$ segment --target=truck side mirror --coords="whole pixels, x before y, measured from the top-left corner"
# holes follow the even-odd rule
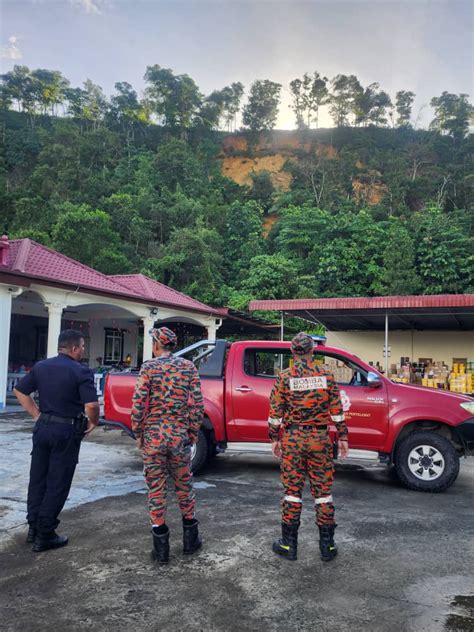
[[[367,375],[367,382],[369,387],[376,388],[380,387],[382,385],[382,381],[380,377],[377,373],[369,371]]]

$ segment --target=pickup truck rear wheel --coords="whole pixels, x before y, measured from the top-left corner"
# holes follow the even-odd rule
[[[443,436],[431,431],[415,431],[405,437],[397,448],[395,456],[395,466],[400,481],[408,488],[416,491],[435,492],[442,492],[449,488],[455,481],[458,475],[460,466],[459,456],[451,442]]]
[[[208,450],[209,448],[207,438],[205,433],[201,428],[199,431],[198,440],[197,444],[191,446],[191,468],[193,473],[197,473],[202,469],[206,462],[208,457]]]

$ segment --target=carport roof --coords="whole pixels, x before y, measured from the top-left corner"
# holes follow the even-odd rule
[[[257,300],[250,303],[249,310],[273,310],[300,317],[314,323],[322,323],[329,331],[370,330],[383,330],[385,326],[385,315],[388,314],[390,329],[441,330],[474,330],[474,294],[444,294],[438,295],[360,297],[336,298],[265,300]]]

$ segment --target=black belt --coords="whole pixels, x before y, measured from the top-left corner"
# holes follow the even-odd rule
[[[305,428],[323,430],[327,430],[329,426],[325,425],[321,425],[312,423],[291,423],[286,426],[286,428],[296,427],[297,428]]]
[[[47,414],[45,414],[41,413],[41,421],[48,422],[56,422],[61,423],[72,424],[76,422],[77,421],[77,417],[63,417]]]

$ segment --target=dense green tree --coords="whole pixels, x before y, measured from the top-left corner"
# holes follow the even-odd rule
[[[94,83],[88,78],[84,83],[84,100],[81,113],[81,117],[92,123],[95,130],[101,124],[108,110],[108,103],[101,87]]]
[[[410,91],[401,90],[396,93],[396,109],[398,117],[396,122],[398,127],[406,127],[410,126],[410,122],[413,102],[415,97],[414,93]]]
[[[119,235],[113,230],[110,215],[100,210],[93,210],[87,205],[78,206],[67,202],[61,208],[56,222],[52,228],[52,244],[54,248],[72,258],[78,260],[107,274],[124,273],[130,270],[130,264],[121,251]]]
[[[295,114],[297,129],[303,129],[310,128],[313,122],[314,122],[317,129],[319,121],[319,113],[320,109],[328,100],[327,78],[321,76],[317,71],[312,76],[307,73],[304,74],[302,79],[296,79],[290,82],[290,90],[292,94],[293,101],[292,108]]]
[[[415,242],[408,225],[397,219],[392,219],[386,229],[386,233],[383,256],[383,274],[380,283],[380,290],[377,292],[384,295],[414,295],[421,291],[422,285],[416,267],[415,254],[416,256]]]
[[[387,93],[379,89],[379,84],[375,82],[371,84],[364,89],[361,87],[355,91],[353,103],[353,110],[355,117],[355,124],[365,126],[369,124],[378,125],[385,125],[387,122],[387,110],[391,105],[391,99]]]
[[[264,251],[265,244],[262,234],[262,225],[263,211],[256,201],[249,201],[243,204],[237,201],[229,207],[225,229],[223,233],[223,241],[225,245],[224,258],[226,269],[226,280],[230,285],[243,279],[247,276],[250,266],[250,260]]]
[[[330,113],[337,127],[345,126],[349,124],[349,118],[354,110],[354,103],[357,94],[361,92],[361,87],[357,78],[353,75],[348,75],[339,74],[331,80],[330,108]]]
[[[229,132],[236,128],[236,117],[240,109],[241,100],[244,92],[244,85],[240,82],[234,82],[229,86],[227,86],[221,91],[223,96],[223,110],[222,114],[227,128]]]
[[[252,187],[250,190],[248,195],[250,199],[255,200],[265,212],[269,211],[273,203],[275,193],[275,189],[269,172],[265,170],[257,172],[252,171],[250,175],[252,182]]]
[[[183,137],[192,125],[195,116],[202,102],[202,96],[193,79],[186,74],[176,76],[171,69],[162,68],[158,65],[148,66],[144,77],[148,85],[146,92],[147,97],[154,112],[162,123],[173,130],[178,130]]]
[[[330,212],[309,206],[300,207],[298,206],[289,206],[281,211],[280,219],[274,232],[274,240],[276,249],[287,257],[292,260],[299,260],[305,265],[308,258],[314,250],[316,243],[324,240],[332,220]]]
[[[474,288],[474,240],[465,231],[456,216],[451,217],[445,213],[438,207],[431,207],[421,211],[414,216],[413,222],[416,245],[416,263],[422,283],[422,293],[427,294],[472,292]]]
[[[112,96],[111,101],[112,111],[119,121],[127,128],[131,126],[131,124],[139,122],[145,123],[149,123],[149,113],[144,104],[140,103],[136,92],[130,84],[126,82],[119,82],[115,84],[116,94]]]
[[[44,69],[35,69],[31,74],[35,99],[42,113],[50,112],[53,116],[57,110],[57,106],[63,103],[65,99],[65,92],[69,85],[69,81],[63,76],[61,72]]]
[[[193,194],[197,194],[202,191],[204,180],[204,172],[201,164],[190,146],[186,141],[173,138],[160,145],[156,154],[154,162],[154,167],[156,170],[157,183],[159,187],[166,187],[171,191],[176,191],[178,186],[186,193]]]
[[[2,101],[7,104],[14,102],[19,111],[30,113],[34,111],[36,98],[34,82],[29,67],[23,66],[15,65],[12,71],[10,71],[0,76],[2,83]]]
[[[142,269],[146,273],[173,287],[178,287],[183,291],[205,302],[210,303],[217,301],[220,293],[222,282],[221,272],[223,260],[222,251],[222,242],[216,230],[207,228],[199,221],[195,226],[174,229],[167,244],[160,249],[158,257],[148,260]]]
[[[140,214],[136,197],[126,193],[115,193],[103,201],[103,209],[110,214],[112,228],[117,232],[131,256],[136,256],[143,252],[145,254],[150,235],[152,222],[143,218]]]
[[[473,106],[469,103],[467,94],[461,94],[457,95],[444,91],[440,97],[434,97],[431,101],[431,105],[435,110],[435,117],[431,123],[431,127],[443,133],[449,134],[456,140],[460,140],[465,137],[468,131],[470,118],[474,111]]]
[[[264,130],[272,130],[276,123],[278,112],[278,108],[280,100],[281,84],[276,83],[268,80],[257,80],[251,85],[249,97],[247,104],[243,107],[243,124],[253,132],[258,132]]]
[[[299,287],[299,269],[297,263],[287,258],[281,254],[278,253],[270,255],[262,254],[251,258],[247,277],[242,283],[242,290],[249,293],[256,299],[275,299],[292,297],[297,294]]]

